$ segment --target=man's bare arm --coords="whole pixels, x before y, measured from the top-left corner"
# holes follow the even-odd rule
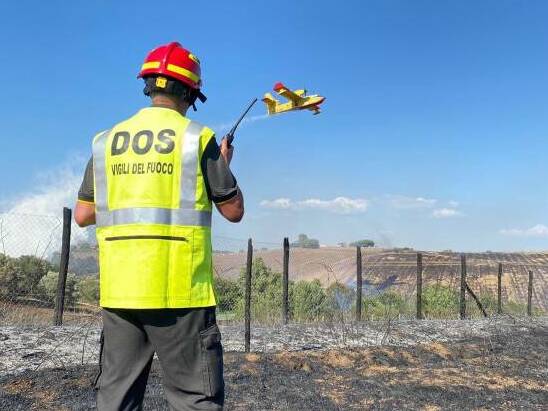
[[[78,200],[76,203],[74,215],[75,222],[81,227],[85,227],[96,223],[95,216],[95,204]]]
[[[218,210],[228,221],[236,223],[242,220],[244,213],[244,202],[243,195],[240,189],[238,188],[237,195],[230,199],[224,202],[215,204]],[[226,137],[222,139],[220,149],[222,157],[223,157],[228,165],[230,165],[233,155],[233,146],[229,145]]]
[[[217,209],[220,213],[224,217],[229,221],[235,223],[240,222],[243,217],[244,213],[244,201],[243,196],[239,188],[237,195],[230,199],[222,203],[215,204]]]

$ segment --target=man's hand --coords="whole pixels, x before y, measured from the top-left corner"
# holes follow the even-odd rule
[[[234,149],[233,146],[228,144],[228,141],[226,136],[222,139],[220,148],[221,154],[229,166],[232,159]]]

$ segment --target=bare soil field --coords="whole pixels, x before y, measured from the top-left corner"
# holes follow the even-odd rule
[[[548,252],[518,252],[510,253],[488,252],[466,253],[468,268],[468,281],[473,290],[480,295],[485,294],[496,295],[498,264],[503,263],[502,292],[503,300],[523,304],[527,302],[527,287],[528,271],[532,270],[534,274],[533,301],[534,306],[548,313]],[[349,247],[323,247],[318,249],[292,248],[290,252],[290,279],[294,281],[318,279],[326,286],[336,281],[355,287],[356,265],[356,249]],[[365,289],[383,290],[392,287],[398,292],[405,295],[412,295],[416,288],[416,251],[400,249],[362,248],[363,274]],[[423,285],[438,284],[448,285],[458,289],[460,266],[460,254],[452,251],[423,251]],[[214,268],[217,275],[228,278],[237,278],[246,262],[246,252],[214,252]],[[72,250],[69,271],[84,275],[97,273],[96,250],[92,248]],[[266,264],[276,272],[282,272],[283,255],[281,249],[256,249],[253,258],[262,258]]]
[[[518,319],[506,317],[497,319],[444,322],[426,321],[371,325],[371,336],[378,332],[379,338],[360,345],[342,344],[340,340],[313,348],[302,345],[289,346],[285,349],[251,353],[229,352],[225,354],[226,410],[360,410],[364,409],[457,410],[517,409],[544,410],[548,401],[548,318]],[[85,361],[79,365],[78,360],[49,368],[36,367],[10,374],[0,373],[0,410],[94,410],[94,391],[91,384],[96,371],[96,365]],[[161,385],[161,371],[155,362],[149,381],[145,403],[146,410],[167,410]],[[15,337],[3,328],[4,339],[0,349],[4,362],[6,342]],[[291,331],[278,329],[262,335],[266,340],[277,333]],[[267,331],[258,329],[253,347],[260,347],[258,335]],[[225,328],[223,338],[230,340],[231,328]],[[73,340],[66,345],[76,346]]]
[[[534,306],[548,313],[548,252],[526,253],[505,253],[485,252],[483,253],[466,253],[468,270],[468,283],[478,295],[487,294],[496,296],[498,264],[503,263],[502,292],[502,300],[525,304],[527,300],[528,271],[532,269],[534,276],[533,299]],[[345,284],[355,286],[356,270],[356,252],[355,248],[326,247],[317,249],[292,248],[290,254],[290,279],[295,281],[318,279],[326,286],[336,281]],[[368,248],[364,248],[362,252],[364,285],[377,290],[383,290],[391,287],[404,295],[412,295],[416,288],[416,252],[407,250]],[[460,278],[460,254],[451,251],[441,252],[433,252],[423,251],[423,282],[425,287],[431,284],[444,284],[458,289]],[[239,253],[219,253],[214,255],[214,264],[217,275],[233,278],[237,277],[245,265],[246,255],[243,251]],[[267,266],[271,267],[275,272],[281,272],[283,259],[281,250],[256,250],[253,258],[262,258]]]

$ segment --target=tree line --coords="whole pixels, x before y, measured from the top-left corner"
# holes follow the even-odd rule
[[[35,256],[25,255],[17,257],[11,257],[0,253],[0,298],[7,300],[18,300],[31,299],[40,301],[47,305],[53,305],[56,296],[58,275],[56,268],[50,261]],[[78,276],[73,273],[68,273],[66,282],[65,305],[71,306],[78,301],[97,305],[99,296],[99,282],[97,276]]]

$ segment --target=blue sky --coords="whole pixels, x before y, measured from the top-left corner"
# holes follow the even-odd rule
[[[108,128],[148,103],[135,76],[148,50],[171,40],[179,41],[201,58],[207,103],[190,116],[222,133],[252,97],[259,97],[278,81],[327,96],[321,116],[296,113],[265,119],[263,107],[257,106],[251,114],[255,118],[240,129],[232,168],[246,196],[247,213],[244,222],[236,226],[216,219],[214,228],[217,235],[275,241],[304,232],[326,244],[371,237],[384,245],[417,247],[423,249],[488,250],[547,249],[548,219],[546,140],[548,133],[548,4],[541,1],[347,1],[338,3],[317,1],[227,2],[190,3],[173,1],[61,2],[20,1],[0,4],[3,64],[2,145],[0,156],[0,208],[5,212],[56,213],[63,204],[72,204],[95,132]]]

